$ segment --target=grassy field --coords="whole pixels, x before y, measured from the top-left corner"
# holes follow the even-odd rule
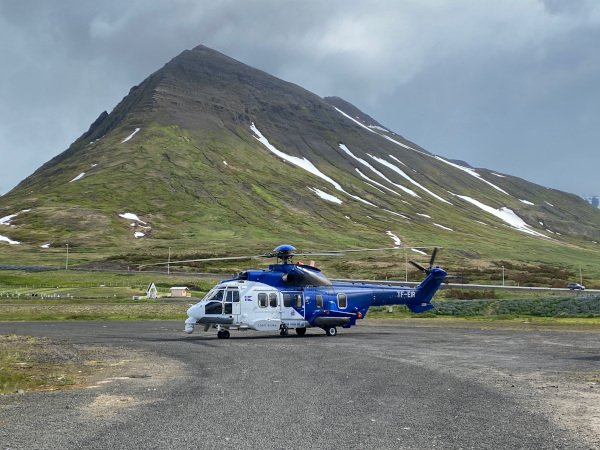
[[[32,390],[54,390],[75,385],[87,371],[85,367],[76,360],[68,361],[66,353],[61,345],[52,342],[47,339],[13,335],[0,336],[0,394],[11,393],[17,393]]]

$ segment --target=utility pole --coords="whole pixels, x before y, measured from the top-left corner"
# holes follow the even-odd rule
[[[582,273],[582,269],[581,264],[579,268],[580,274],[580,283],[583,287]]]
[[[405,248],[405,282],[407,282],[408,274],[408,262],[407,255],[407,251]]]
[[[69,245],[67,242],[66,247],[66,257],[65,270],[68,270],[69,251]]]
[[[505,268],[506,267],[502,266],[502,286],[505,286]]]
[[[170,274],[170,269],[171,253],[171,247],[169,247],[168,252],[168,265],[167,263],[168,274]]]

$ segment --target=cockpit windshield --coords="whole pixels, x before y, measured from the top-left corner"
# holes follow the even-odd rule
[[[207,294],[203,300],[208,301],[208,300],[221,301],[223,300],[225,289],[220,288],[222,289],[213,289]]]

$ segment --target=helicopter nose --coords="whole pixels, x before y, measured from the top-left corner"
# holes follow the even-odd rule
[[[204,306],[202,306],[197,304],[192,306],[187,310],[187,313],[189,317],[198,318],[202,317],[204,314]]]

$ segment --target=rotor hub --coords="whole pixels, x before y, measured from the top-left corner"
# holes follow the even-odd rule
[[[296,250],[295,246],[285,244],[277,247],[273,250],[273,254],[279,260],[281,260],[282,264],[289,264],[295,254]]]

